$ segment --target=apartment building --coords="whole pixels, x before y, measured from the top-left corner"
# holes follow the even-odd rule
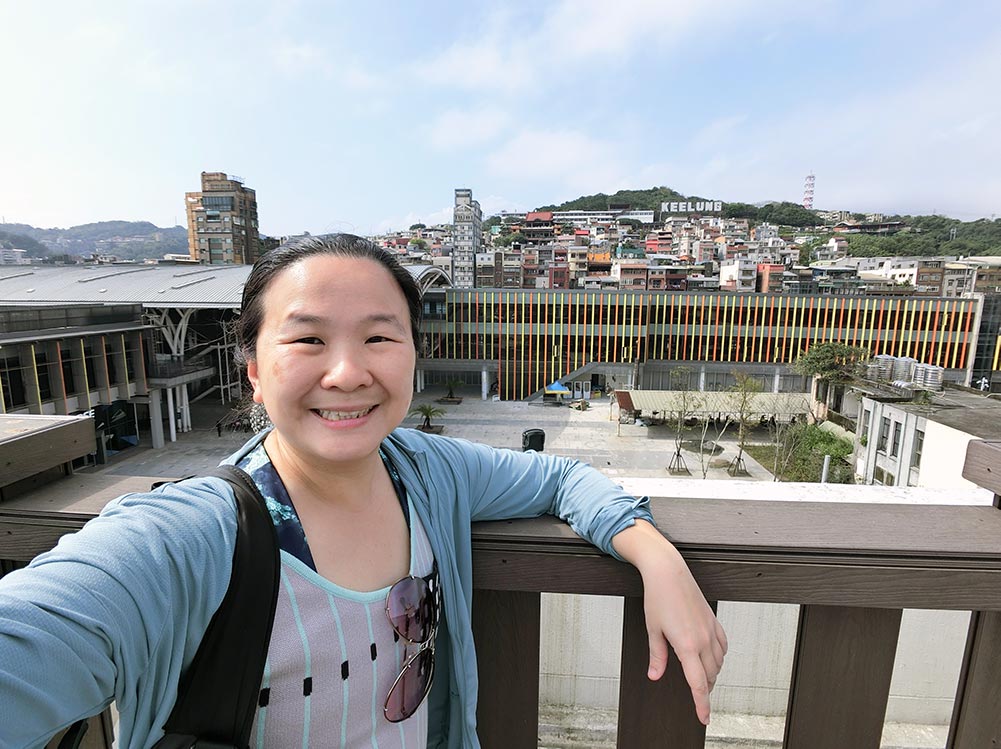
[[[221,172],[201,172],[201,192],[189,192],[185,194],[189,253],[192,259],[205,264],[253,264],[261,254],[258,224],[258,209],[255,191],[245,186],[241,178]]]
[[[745,257],[741,257],[723,261],[720,267],[719,277],[720,291],[743,293],[748,293],[756,291],[757,265],[754,260]]]
[[[472,196],[472,190],[467,188],[456,188],[455,193],[453,224],[453,285],[458,288],[473,288],[476,284],[475,257],[482,247],[482,212],[479,204]]]

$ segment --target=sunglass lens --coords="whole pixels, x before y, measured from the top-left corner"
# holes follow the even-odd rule
[[[421,643],[428,639],[433,617],[433,605],[427,583],[422,578],[408,577],[396,583],[390,591],[387,602],[387,610],[390,621],[399,634],[412,642]]]
[[[407,719],[417,710],[430,690],[434,672],[434,650],[428,647],[423,649],[411,660],[403,671],[387,697],[385,712],[387,719],[392,722],[399,722]]]

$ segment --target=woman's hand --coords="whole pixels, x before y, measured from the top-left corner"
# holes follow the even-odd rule
[[[644,582],[644,605],[650,655],[648,677],[652,680],[659,680],[667,669],[668,642],[676,653],[693,696],[698,717],[703,724],[708,724],[710,713],[709,695],[716,683],[727,649],[726,635],[679,553],[654,526],[643,520],[637,520],[633,526],[617,534],[612,541],[615,550],[638,569]]]

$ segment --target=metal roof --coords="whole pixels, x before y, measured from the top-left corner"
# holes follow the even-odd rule
[[[77,266],[0,266],[0,305],[44,306],[137,304],[149,308],[192,308],[239,309],[243,287],[252,265],[194,265],[114,264]],[[407,266],[423,291],[432,286],[451,286],[448,275],[434,266]]]
[[[731,391],[678,391],[626,390],[614,392],[619,406],[625,410],[641,412],[645,415],[657,414],[665,416],[682,410],[693,415],[718,414],[734,416],[740,412],[740,393]],[[759,392],[749,395],[746,406],[749,417],[793,415],[810,413],[810,395],[806,393],[773,393]]]

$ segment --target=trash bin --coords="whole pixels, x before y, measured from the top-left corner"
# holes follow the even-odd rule
[[[533,450],[540,453],[544,450],[545,438],[545,432],[541,429],[529,429],[522,432],[522,451]]]

